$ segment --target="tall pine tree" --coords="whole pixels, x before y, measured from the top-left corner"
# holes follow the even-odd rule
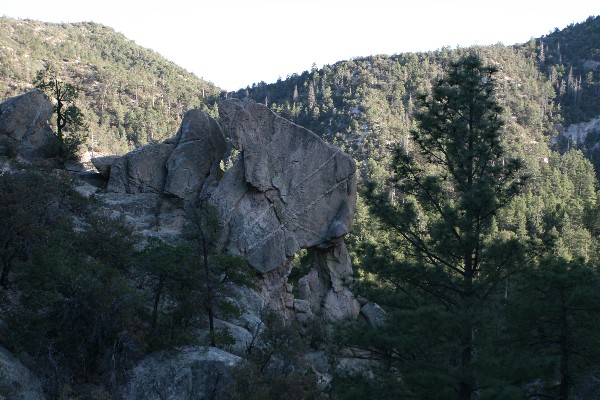
[[[494,229],[494,215],[520,191],[523,181],[521,162],[508,158],[501,142],[503,126],[502,111],[495,96],[495,67],[485,67],[478,56],[470,54],[449,65],[442,78],[435,83],[430,94],[420,96],[416,115],[417,127],[412,133],[415,151],[401,146],[396,147],[394,166],[395,201],[371,188],[367,195],[368,203],[388,231],[388,241],[370,253],[363,280],[371,290],[365,294],[380,304],[388,313],[386,322],[380,326],[357,329],[347,343],[372,350],[383,362],[381,385],[372,386],[377,398],[396,398],[401,394],[416,398],[473,399],[487,392],[497,392],[499,384],[494,374],[487,374],[486,347],[492,338],[486,332],[492,331],[494,296],[501,296],[504,280],[512,274],[520,256],[519,247],[515,241],[497,236]]]

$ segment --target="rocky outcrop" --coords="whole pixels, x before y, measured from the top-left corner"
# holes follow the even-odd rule
[[[590,133],[594,132],[596,133],[600,132],[600,116],[589,121],[581,123],[575,124],[570,125],[564,130],[563,135],[568,141],[575,144],[579,146],[585,146],[587,137]]]
[[[331,248],[340,244],[344,235],[350,231],[355,206],[356,194],[356,167],[351,157],[335,147],[328,145],[312,132],[278,116],[261,104],[231,100],[220,104],[221,123],[227,136],[231,139],[235,147],[242,152],[242,158],[233,169],[227,173],[232,179],[226,176],[214,192],[211,198],[221,211],[223,221],[229,229],[226,247],[230,253],[242,255],[259,271],[268,272],[280,266],[302,248]]]
[[[225,140],[217,123],[199,110],[190,110],[184,116],[180,130],[175,137],[162,143],[154,143],[143,146],[123,156],[117,157],[111,156],[92,159],[92,163],[101,174],[109,174],[108,190],[112,192],[133,194],[142,193],[151,193],[170,194],[194,203],[202,191],[205,182],[215,182],[219,171],[219,164],[226,149]]]
[[[202,192],[205,182],[211,183],[216,180],[220,171],[219,165],[226,150],[226,144],[220,128],[217,122],[199,110],[191,110],[186,113],[176,138],[177,146],[168,159],[166,165],[168,173],[166,178],[165,187],[166,192],[182,198],[193,198]]]
[[[358,315],[361,306],[348,287],[352,280],[352,273],[351,262],[345,244],[341,243],[340,245],[330,249],[316,249],[315,264],[309,274],[301,278],[298,283],[299,299],[306,301],[309,305],[312,312],[321,312],[328,320],[337,320]]]
[[[5,349],[0,347],[0,399],[23,400],[41,400],[45,399],[42,387],[39,381],[21,362]]]
[[[239,357],[215,348],[193,347],[187,347],[177,352],[171,353],[163,352],[148,356],[137,366],[133,369],[122,393],[121,399],[169,400],[226,399],[222,394],[222,389],[232,381],[230,369],[241,361]]]
[[[124,193],[163,193],[164,189],[167,172],[165,165],[167,160],[174,149],[176,145],[161,143],[153,143],[139,148],[116,160],[112,165],[108,187],[109,191]]]
[[[300,305],[308,305],[311,312],[335,319],[358,314],[360,306],[346,287],[352,278],[350,260],[342,238],[351,230],[356,198],[356,167],[353,159],[338,148],[327,144],[312,132],[278,116],[263,105],[250,101],[228,100],[219,105],[220,118],[218,123],[199,110],[188,111],[176,136],[162,143],[149,144],[120,157],[93,159],[94,163],[103,174],[109,171],[108,190],[116,194],[158,194],[182,199],[188,204],[210,204],[218,213],[224,228],[216,246],[227,253],[244,257],[262,276],[261,296],[269,307],[292,313],[295,308],[291,285],[287,281],[293,256],[302,248],[318,249],[320,261],[308,277],[300,282]],[[226,137],[242,156],[224,173],[220,167],[226,148]],[[311,315],[303,309],[303,316]]]
[[[366,319],[369,324],[374,327],[378,327],[384,324],[387,317],[386,312],[377,304],[372,302],[368,302],[361,308],[360,313],[361,316]]]
[[[11,98],[0,104],[0,153],[8,154],[28,159],[42,157],[54,138],[52,130],[47,123],[53,112],[53,105],[42,92],[36,89],[16,97]]]
[[[97,157],[93,159],[93,164],[96,169],[98,173],[102,175],[102,177],[108,180],[110,177],[111,168],[114,163],[122,157],[114,154],[109,156]]]

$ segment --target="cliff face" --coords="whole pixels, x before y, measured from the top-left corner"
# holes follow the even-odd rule
[[[215,121],[199,110],[188,111],[176,136],[162,143],[149,144],[120,157],[93,159],[94,165],[108,177],[108,194],[101,195],[105,200],[122,204],[137,196],[149,196],[150,202],[163,198],[162,203],[178,198],[187,205],[203,207],[209,205],[217,212],[224,229],[217,245],[222,251],[245,258],[262,276],[261,295],[268,306],[291,316],[296,308],[313,313],[323,311],[333,319],[358,314],[358,304],[344,285],[351,280],[351,266],[343,238],[350,230],[356,202],[356,166],[351,157],[337,148],[327,144],[313,133],[274,114],[266,106],[249,101],[229,100],[219,104],[220,119]],[[321,256],[312,273],[301,280],[300,299],[294,299],[287,281],[291,260],[298,251],[307,248],[316,249]],[[240,158],[224,173],[220,167],[228,142],[240,152]],[[135,212],[135,202],[129,210]],[[162,218],[165,223],[174,219]],[[183,219],[177,226],[185,225]],[[160,222],[156,232],[161,231]]]

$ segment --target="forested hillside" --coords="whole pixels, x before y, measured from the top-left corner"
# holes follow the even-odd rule
[[[304,125],[353,154],[361,170],[359,185],[364,185],[350,246],[359,279],[355,290],[381,305],[390,317],[384,326],[347,328],[339,342],[358,347],[383,361],[374,381],[355,376],[338,381],[339,398],[473,398],[478,395],[501,399],[546,396],[550,398],[583,398],[599,391],[594,370],[600,360],[593,349],[599,333],[595,308],[600,223],[596,177],[591,162],[592,148],[577,150],[560,136],[567,124],[597,117],[599,77],[597,73],[599,18],[593,18],[523,45],[444,49],[434,52],[358,58],[307,72],[273,84],[260,84],[238,91],[238,97],[249,96],[299,124]],[[496,68],[494,101],[503,109],[498,116],[505,122],[499,134],[504,154],[491,165],[520,159],[523,184],[510,200],[482,218],[480,227],[464,222],[489,205],[476,203],[488,189],[477,189],[477,196],[465,189],[453,168],[462,168],[469,151],[447,138],[437,142],[414,135],[440,134],[445,126],[423,126],[434,100],[421,97],[446,78],[451,64],[469,54],[476,54],[486,65]],[[469,287],[470,262],[483,263]],[[409,166],[401,154],[415,157],[420,166]],[[473,340],[460,329],[477,326]],[[468,249],[470,239],[479,241],[473,254]],[[498,197],[505,181],[496,177]],[[539,386],[525,387],[521,383],[537,381]],[[477,310],[466,304],[476,298]],[[480,354],[470,358],[474,346]],[[457,248],[450,247],[456,235]],[[476,240],[468,235],[477,230]]]
[[[565,124],[585,122],[600,115],[600,17],[590,17],[584,22],[573,24],[562,30],[557,30],[519,47],[520,51],[530,55],[535,55],[539,67],[550,81],[557,95],[557,100],[561,108],[561,114]]]
[[[354,270],[354,280],[335,277],[336,285],[351,284],[363,317],[330,326],[318,315],[301,321],[305,331],[290,323],[252,335],[241,354],[251,368],[236,369],[226,398],[435,399],[595,399],[600,391],[600,268],[600,215],[597,170],[591,161],[599,151],[592,133],[584,145],[563,139],[566,126],[600,117],[600,16],[515,46],[496,45],[355,58],[292,75],[273,84],[258,83],[228,94],[133,43],[111,29],[93,23],[58,24],[0,19],[0,92],[5,98],[29,90],[37,70],[54,64],[64,79],[82,88],[77,102],[89,126],[88,146],[96,152],[118,153],[174,135],[185,111],[198,106],[223,124],[231,115],[219,116],[219,99],[249,97],[349,153],[357,163],[358,196],[351,234],[344,235]],[[212,307],[200,306],[197,288],[212,288],[183,266],[209,262],[203,232],[193,261],[183,256],[195,251],[169,243],[153,243],[143,252],[134,246],[131,226],[95,216],[96,198],[86,202],[70,190],[71,182],[45,184],[39,172],[31,174],[0,174],[1,215],[11,227],[26,225],[27,229],[0,229],[5,238],[3,286],[21,293],[30,321],[13,312],[7,343],[10,350],[35,353],[38,371],[45,373],[47,394],[85,385],[94,378],[103,389],[115,392],[120,383],[109,374],[123,377],[151,351],[198,343],[194,324],[210,318],[211,344],[228,349],[226,341],[213,332]],[[291,296],[300,290],[300,278],[332,273],[336,262],[316,248],[304,248],[286,257],[281,272],[296,312],[302,307]],[[43,215],[55,203],[65,217],[30,225],[23,206]],[[307,353],[327,354],[327,361],[301,369]],[[329,373],[327,382],[317,387],[314,371]],[[239,163],[226,173],[246,180]],[[42,351],[48,338],[55,338],[55,353]],[[78,349],[72,349],[73,333],[64,326],[77,328]],[[164,209],[172,198],[153,192]],[[71,216],[78,215],[85,228],[74,229]],[[83,289],[72,291],[68,281],[83,282]],[[64,371],[50,368],[57,354]],[[271,196],[263,203],[280,213]],[[266,183],[281,191],[277,176]],[[162,290],[170,306],[159,307]],[[112,196],[100,183],[95,192]],[[86,307],[70,308],[74,298]],[[272,360],[285,367],[266,368]],[[256,190],[245,180],[240,187]],[[291,342],[300,333],[302,345]],[[120,342],[124,331],[132,338]],[[48,195],[35,195],[38,187]],[[250,214],[259,208],[252,202]]]
[[[112,29],[95,23],[57,24],[26,20],[0,18],[0,96],[4,99],[30,90],[37,71],[49,64],[58,70],[62,79],[81,88],[77,106],[82,110],[89,128],[87,146],[101,152],[119,154],[149,142],[163,140],[174,135],[179,126],[182,116],[188,109],[199,107],[203,100],[222,92],[214,85],[200,79],[152,51],[137,45]]]

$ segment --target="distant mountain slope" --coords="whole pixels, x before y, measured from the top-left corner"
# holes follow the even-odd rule
[[[353,154],[368,174],[380,173],[376,163],[384,169],[390,154],[390,143],[403,143],[410,147],[410,131],[413,127],[413,114],[416,96],[428,90],[433,80],[438,77],[447,63],[470,51],[475,51],[489,64],[495,65],[500,69],[499,80],[499,95],[505,107],[508,126],[506,140],[514,153],[527,159],[534,167],[549,154],[546,137],[555,135],[554,127],[557,111],[554,105],[554,91],[550,83],[538,69],[534,58],[514,48],[497,45],[467,49],[446,49],[425,53],[409,53],[391,56],[381,55],[343,61],[291,77],[273,84],[254,85],[236,93],[238,97],[251,96],[254,100],[266,103],[275,111],[301,125],[308,127],[327,140],[334,142]]]
[[[538,38],[518,48],[522,51],[535,56],[540,68],[547,76],[551,82],[557,94],[557,101],[561,108],[561,113],[566,125],[588,121],[600,114],[600,16],[590,17],[585,21],[577,24],[572,24],[562,30],[556,30],[548,35]]]
[[[56,24],[27,20],[0,18],[0,96],[2,100],[29,90],[36,72],[48,62],[63,70],[63,79],[79,85],[83,89],[79,105],[83,109],[90,127],[90,146],[93,135],[94,150],[120,153],[150,141],[161,140],[174,134],[185,111],[201,104],[203,100],[222,93],[218,87],[197,77],[152,51],[142,47],[110,28],[94,23]]]
[[[476,50],[487,62],[498,66],[501,71],[502,100],[506,108],[513,151],[538,159],[546,156],[548,139],[557,137],[557,126],[590,120],[600,114],[600,17],[591,17],[586,21],[518,46],[497,45],[470,49],[443,49],[434,52],[371,56],[342,61],[296,74],[272,84],[258,83],[234,93],[235,98],[249,97],[266,104],[277,113],[314,131],[327,141],[334,142],[352,153],[358,161],[385,163],[390,142],[404,141],[407,145],[416,95],[428,89],[447,63],[468,51]],[[87,116],[95,151],[119,153],[151,141],[161,140],[174,134],[185,111],[196,106],[214,112],[214,99],[225,97],[225,93],[213,84],[200,79],[153,52],[137,45],[112,29],[93,23],[58,24],[0,18],[0,95],[5,98],[28,90],[35,74],[47,61],[64,68],[65,78],[83,87],[80,106]]]

